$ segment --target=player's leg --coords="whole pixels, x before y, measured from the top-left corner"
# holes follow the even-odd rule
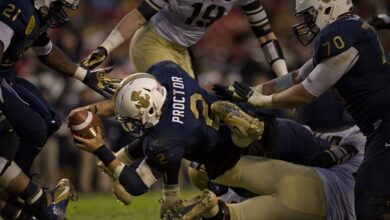
[[[54,215],[48,207],[50,204],[47,203],[49,195],[29,179],[18,166],[12,160],[14,149],[18,148],[18,137],[8,121],[4,116],[1,116],[0,123],[0,188],[4,190],[3,196],[6,194],[9,196],[16,196],[25,201],[26,205],[37,217],[39,216],[44,219],[48,219],[52,215]],[[21,203],[9,198],[7,202],[2,196],[1,215],[6,219],[14,219],[14,217],[21,217],[27,214],[22,209]],[[62,198],[56,198],[57,203],[62,203],[63,207],[56,207],[60,214],[61,210],[65,210],[66,205],[71,197],[71,189],[69,181],[65,181],[58,186],[58,192],[65,193]]]
[[[299,211],[291,208],[281,203],[280,200],[272,196],[269,195],[265,196],[258,196],[244,201],[239,203],[233,204],[227,204],[231,220],[250,220],[267,219],[280,220],[284,219],[295,220],[318,220],[325,219],[324,216]]]
[[[312,168],[281,161],[249,156],[243,156],[234,167],[212,181],[220,184],[232,187],[243,188],[258,195],[273,195],[279,200],[281,204],[290,208],[309,215],[317,215],[317,217],[321,217],[325,216],[326,204],[323,186],[320,177]]]
[[[195,78],[192,66],[191,57],[188,48],[178,45],[168,41],[159,35],[151,24],[150,24],[144,26],[139,30],[135,34],[131,42],[130,49],[130,54],[131,60],[134,65],[139,72],[145,72],[153,65],[162,61],[172,61],[176,63],[184,69],[191,77]]]
[[[310,168],[281,161],[264,159],[266,158],[243,156],[235,166],[214,180],[217,183],[233,187],[244,188],[258,195],[266,195],[264,196],[257,196],[236,204],[228,204],[220,202],[218,206],[212,206],[210,200],[213,196],[204,193],[195,199],[179,205],[176,212],[181,214],[186,219],[202,211],[204,219],[222,220],[231,219],[239,220],[256,219],[310,219],[312,220],[325,219],[326,213],[326,201],[325,194],[321,179],[314,170]],[[204,205],[200,207],[195,206],[198,202]]]
[[[0,108],[20,137],[20,142],[18,150],[15,157],[15,161],[27,174],[35,157],[39,154],[49,135],[59,128],[61,121],[59,117],[48,105],[46,101],[35,86],[23,79],[16,77],[12,77],[5,79],[3,78],[0,85],[2,97],[0,104]]]
[[[356,199],[355,206],[356,214],[358,220],[385,219],[381,217],[390,214],[390,168],[389,164],[390,158],[390,149],[389,145],[390,141],[390,127],[389,122],[380,126],[373,134],[368,137],[365,155],[363,162],[359,168],[356,179],[355,194]]]

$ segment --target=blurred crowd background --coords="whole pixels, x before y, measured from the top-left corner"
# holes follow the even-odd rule
[[[96,170],[94,156],[90,154],[81,152],[74,147],[67,125],[67,116],[71,109],[100,100],[101,97],[74,80],[70,80],[40,65],[36,58],[29,53],[18,65],[18,73],[39,86],[51,104],[62,114],[64,123],[60,130],[49,140],[42,153],[35,163],[35,172],[41,175],[41,183],[51,188],[60,177],[67,177],[72,179],[79,191],[86,193],[96,191],[110,191],[109,180]],[[253,36],[245,17],[239,8],[235,8],[227,16],[213,24],[209,31],[201,41],[192,48],[196,58],[196,71],[199,75],[199,83],[209,91],[214,83],[229,84],[236,80],[242,80],[250,84],[256,84],[267,81],[275,77],[265,60],[257,40]],[[107,1],[95,0],[82,0],[78,11],[68,11],[71,21],[63,28],[55,29],[50,32],[53,42],[65,51],[74,61],[78,62],[104,41],[115,25],[126,13],[137,6],[141,0],[111,0]],[[311,57],[311,47],[303,47],[296,39],[290,27],[297,22],[294,16],[294,0],[262,0],[270,19],[273,29],[280,41],[290,70],[296,69]],[[274,112],[281,117],[288,117],[308,125],[316,130],[336,130],[354,123],[333,96],[327,93],[322,96],[319,100],[302,108],[284,112]],[[124,76],[135,71],[128,57],[129,42],[114,51],[105,65],[114,67],[113,76]],[[107,144],[115,150],[125,145],[129,138],[113,120],[105,120]],[[371,0],[361,0],[355,4],[355,11],[364,18],[384,11],[384,7],[378,2]],[[386,33],[380,33],[384,40]],[[384,42],[388,48],[388,42]]]

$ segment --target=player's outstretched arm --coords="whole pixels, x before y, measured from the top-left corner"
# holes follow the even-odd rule
[[[155,14],[166,5],[168,4],[169,0],[150,0],[144,1],[138,6],[138,8],[131,11],[122,19],[111,33],[103,43],[99,47],[80,63],[81,66],[87,69],[94,69],[106,60],[107,56],[116,48],[124,42],[132,37],[137,30],[142,26]]]
[[[284,109],[289,108],[294,108],[309,103],[321,95],[331,87],[346,73],[354,66],[359,57],[359,51],[352,47],[351,48],[335,56],[329,58],[319,63],[302,83],[297,84],[282,92],[271,95],[263,95],[263,94],[254,92],[252,96],[248,100],[249,103],[255,106],[262,108]]]
[[[56,46],[52,44],[49,39],[48,42],[45,46],[38,46],[32,47],[41,62],[54,70],[75,78],[81,81],[89,87],[97,92],[106,98],[111,98],[113,94],[113,89],[109,88],[111,84],[109,83],[115,83],[120,82],[120,79],[116,79],[107,77],[106,74],[112,71],[112,68],[108,68],[93,70],[87,70],[80,67],[75,63],[60,49]]]
[[[113,30],[103,43],[92,52],[88,57],[81,61],[80,66],[81,66],[87,69],[94,69],[106,60],[108,55],[116,48],[128,39],[130,39],[139,28],[148,20],[144,17],[138,9],[134,9],[127,14],[118,24]]]
[[[114,173],[115,177],[126,190],[129,194],[137,196],[146,193],[151,186],[158,181],[156,180],[162,175],[159,171],[148,165],[148,164],[144,159],[136,170],[131,167],[127,166],[117,159],[113,153],[104,144],[104,137],[101,128],[97,127],[96,137],[90,139],[86,139],[76,135],[72,135],[75,141],[75,146],[82,150],[92,153],[101,160],[103,164],[107,167]]]
[[[278,76],[284,75],[288,73],[287,65],[281,48],[276,36],[275,35],[272,30],[268,19],[267,14],[262,5],[260,0],[243,0],[241,3],[241,7],[246,15],[251,26],[252,30],[254,34],[258,39],[260,43],[266,59],[269,64]]]

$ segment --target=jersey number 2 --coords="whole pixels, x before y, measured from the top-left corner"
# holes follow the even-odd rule
[[[224,15],[226,9],[224,7],[217,5],[209,5],[205,10],[201,18],[197,20],[195,24],[199,27],[208,27],[213,23]],[[201,12],[203,8],[203,3],[194,3],[192,6],[194,10],[193,11],[192,15],[190,17],[186,19],[185,24],[190,25],[197,19]]]
[[[190,98],[190,108],[194,115],[196,119],[199,119],[200,116],[199,111],[197,107],[197,103],[200,102],[201,102],[202,106],[202,114],[204,118],[206,125],[215,129],[216,131],[217,129],[218,131],[220,122],[218,117],[217,117],[214,119],[210,118],[209,113],[209,106],[205,99],[203,98],[201,94],[197,93],[194,93]]]

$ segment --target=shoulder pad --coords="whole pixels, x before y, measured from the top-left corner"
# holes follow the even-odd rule
[[[331,24],[321,31],[317,37],[314,44],[314,64],[316,65],[326,59],[335,56],[342,53],[347,50],[355,44],[360,36],[362,31],[361,26],[362,23],[358,20],[345,19],[343,20],[337,21]]]

